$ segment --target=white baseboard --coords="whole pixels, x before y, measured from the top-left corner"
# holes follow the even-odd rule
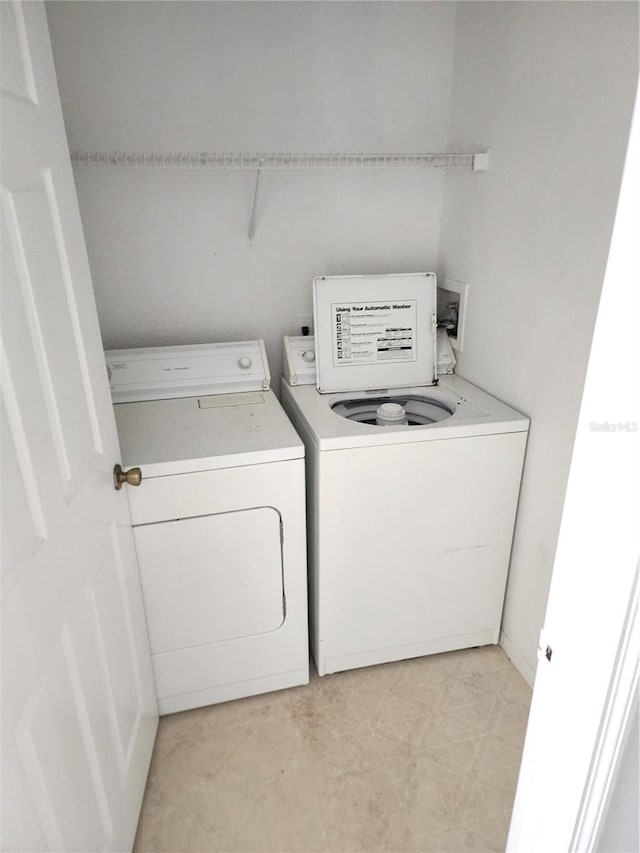
[[[513,642],[504,631],[500,631],[499,643],[516,668],[531,687],[533,687],[536,669],[536,664],[532,665],[530,661],[524,656]]]

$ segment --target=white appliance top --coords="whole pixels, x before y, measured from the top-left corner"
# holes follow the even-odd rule
[[[436,276],[432,273],[417,274],[338,276],[316,277],[313,281],[314,321],[317,367],[317,387],[320,393],[326,393],[432,385],[436,380]]]
[[[124,467],[141,466],[144,479],[155,477],[304,458],[304,447],[272,390],[212,396],[180,398],[117,404],[114,408]]]
[[[110,350],[105,354],[113,403],[155,400],[250,391],[268,390],[270,386],[270,374],[263,340],[196,345]]]
[[[316,384],[316,365],[315,340],[313,336],[285,336],[283,340],[284,350],[284,357],[283,362],[284,376],[290,385]]]
[[[360,397],[374,396],[380,392],[364,391],[358,395],[346,392],[323,396],[311,385],[292,387],[283,382],[282,393],[292,406],[295,413],[294,422],[300,424],[309,435],[318,450],[325,451],[446,439],[528,431],[530,419],[457,375],[441,376],[437,386],[412,387],[390,391],[388,397],[392,400],[395,395],[405,392],[414,395],[423,395],[447,407],[454,414],[438,422],[420,426],[377,426],[350,420],[340,415],[332,407],[343,401],[348,402]]]

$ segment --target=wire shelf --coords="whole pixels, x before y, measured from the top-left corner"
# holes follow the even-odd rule
[[[404,168],[463,169],[482,172],[488,168],[489,152],[433,154],[425,153],[385,154],[365,153],[271,153],[145,152],[96,151],[88,152],[74,151],[71,155],[72,162],[79,166],[101,169],[121,168],[135,170],[256,170],[255,183],[248,230],[249,243],[253,243],[257,226],[258,205],[261,188],[261,174],[263,170],[327,169],[356,168],[367,169]]]
[[[367,153],[245,153],[167,152],[76,151],[71,154],[72,162],[80,166],[95,168],[214,170],[268,169],[272,170],[309,169],[419,167],[449,169],[463,169],[479,171],[487,168],[487,152],[439,154],[419,153],[385,154]]]

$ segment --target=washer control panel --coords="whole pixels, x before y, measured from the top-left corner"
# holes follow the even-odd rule
[[[263,340],[195,345],[113,350],[105,352],[105,357],[113,403],[134,402],[266,390],[270,388],[270,374]]]
[[[284,349],[283,370],[285,378],[291,386],[309,384],[316,385],[316,361],[315,340],[313,336],[285,336],[284,341]]]

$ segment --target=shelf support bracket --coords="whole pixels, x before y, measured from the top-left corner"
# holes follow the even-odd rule
[[[255,182],[253,200],[248,230],[248,237],[250,244],[253,244],[256,230],[256,217],[261,185],[261,169],[259,166],[256,171],[256,178]]]

